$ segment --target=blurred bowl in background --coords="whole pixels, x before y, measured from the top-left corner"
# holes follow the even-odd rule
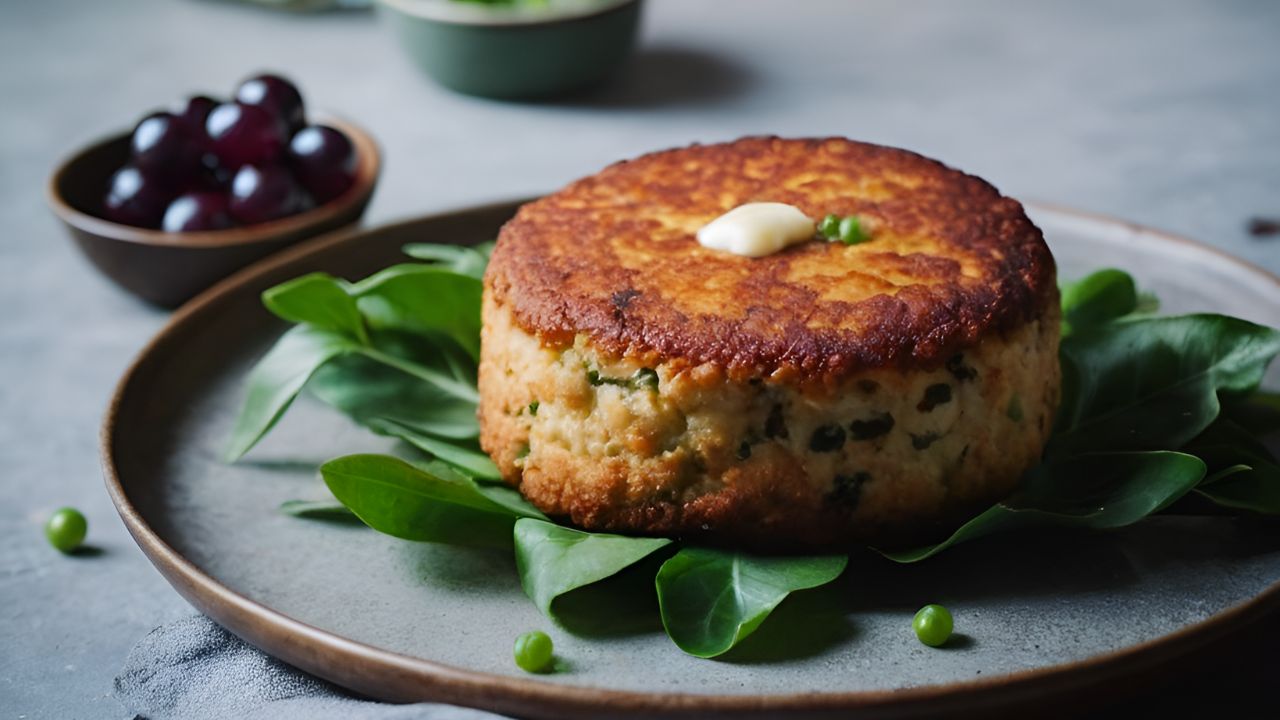
[[[101,272],[128,291],[156,305],[173,308],[233,272],[261,258],[307,238],[357,222],[368,205],[380,170],[380,154],[372,137],[354,125],[328,116],[318,120],[341,131],[351,140],[357,155],[354,184],[339,197],[302,213],[269,222],[223,230],[172,233],[120,224],[101,217],[102,199],[112,174],[127,162],[130,154],[130,131],[125,131],[93,144],[60,163],[51,175],[46,189],[47,201],[82,251]]]
[[[599,84],[620,67],[634,47],[639,24],[641,0],[550,0],[544,7],[498,6],[453,0],[377,0],[381,16],[392,27],[406,51],[425,72],[442,85],[465,94],[501,99],[535,99],[564,94]]]

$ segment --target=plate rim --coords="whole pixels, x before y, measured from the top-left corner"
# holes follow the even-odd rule
[[[353,241],[368,234],[450,218],[516,209],[532,197],[467,206],[366,227],[337,231],[286,249],[233,274],[184,304],[138,352],[114,388],[100,429],[99,448],[106,489],[128,531],[144,554],[173,588],[198,610],[250,644],[305,671],[352,690],[393,702],[420,701],[446,702],[503,713],[537,717],[573,717],[687,715],[703,713],[827,715],[855,710],[880,714],[904,715],[917,712],[1004,707],[1106,682],[1139,679],[1243,629],[1280,608],[1280,579],[1248,600],[1163,636],[1079,660],[973,680],[886,690],[750,695],[645,692],[549,682],[466,669],[369,645],[301,621],[240,594],[219,582],[165,542],[143,517],[129,497],[117,466],[115,452],[116,427],[122,405],[132,383],[189,327],[243,285],[312,254]],[[1192,246],[1280,288],[1280,276],[1205,243],[1140,224],[1052,203],[1023,201],[1032,210],[1155,237],[1162,241]]]

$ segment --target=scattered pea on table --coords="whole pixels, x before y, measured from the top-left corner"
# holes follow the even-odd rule
[[[54,512],[45,524],[45,533],[48,540],[53,547],[64,553],[69,553],[81,546],[87,534],[87,521],[84,515],[74,508],[64,507]]]

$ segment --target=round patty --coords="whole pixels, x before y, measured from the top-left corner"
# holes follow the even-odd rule
[[[589,529],[688,537],[764,550],[828,549],[866,542],[887,545],[925,540],[1009,491],[1041,454],[1058,398],[1058,311],[1053,258],[1021,206],[984,182],[913,153],[841,139],[746,138],[735,142],[665,151],[613,166],[525,207],[503,228],[486,275],[480,377],[481,442],[510,482],[543,511]],[[700,227],[738,205],[758,201],[788,202],[812,217],[857,214],[870,229],[871,241],[855,246],[813,241],[756,260],[704,248],[693,237]]]

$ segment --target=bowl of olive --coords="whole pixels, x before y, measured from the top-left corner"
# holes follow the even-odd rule
[[[374,139],[354,124],[332,117],[310,117],[294,84],[276,75],[258,75],[239,84],[232,99],[221,101],[202,95],[191,96],[174,107],[145,115],[131,131],[115,133],[76,152],[56,167],[47,184],[47,200],[80,249],[99,270],[127,290],[154,304],[172,308],[243,266],[301,240],[357,222],[370,201],[381,163]]]

